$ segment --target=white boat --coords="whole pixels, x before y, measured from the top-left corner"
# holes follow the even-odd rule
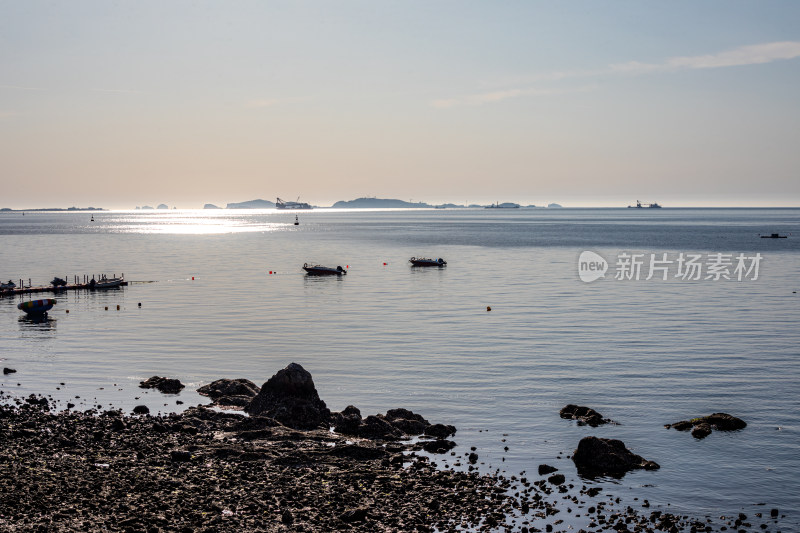
[[[97,280],[92,279],[89,284],[90,288],[99,289],[103,289],[120,287],[123,283],[125,279],[116,277],[108,278],[104,276]]]

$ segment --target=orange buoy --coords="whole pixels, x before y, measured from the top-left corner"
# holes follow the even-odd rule
[[[487,313],[488,312],[492,310],[490,306],[487,306],[486,311],[487,309]]]

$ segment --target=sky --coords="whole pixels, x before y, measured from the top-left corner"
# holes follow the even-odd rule
[[[553,2],[549,1],[266,1],[92,1],[0,0],[0,207],[18,208],[89,206],[122,209],[162,203],[180,208],[281,197],[321,206],[365,196],[429,202],[546,204],[553,201],[566,206],[625,206],[638,200],[672,206],[800,206],[800,1]]]

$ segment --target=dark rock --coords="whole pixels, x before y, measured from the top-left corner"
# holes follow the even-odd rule
[[[704,420],[716,430],[725,431],[731,431],[743,429],[748,425],[743,420],[726,413],[714,413],[704,418]]]
[[[360,460],[369,460],[381,458],[387,455],[387,453],[382,447],[366,446],[351,444],[349,445],[337,446],[331,449],[329,455],[336,457]]]
[[[363,522],[368,516],[368,508],[357,508],[355,509],[351,509],[346,511],[339,516],[340,520],[346,523]]]
[[[438,424],[433,424],[425,428],[424,434],[430,436],[438,438],[446,438],[456,433],[456,428],[451,425]]]
[[[404,434],[399,430],[381,418],[371,415],[366,418],[359,427],[357,435],[365,438],[374,439],[393,440],[402,438]]]
[[[224,396],[214,400],[214,405],[220,408],[243,410],[251,403],[253,397],[245,396]]]
[[[186,462],[191,460],[192,456],[191,452],[184,450],[174,450],[170,452],[170,457],[172,461],[177,462]]]
[[[135,407],[134,406],[133,413],[136,414],[142,415],[146,414],[149,414],[150,411],[148,407],[144,405],[139,405]]]
[[[470,464],[476,464],[478,460],[479,457],[477,453],[473,452],[471,452],[468,457],[468,462],[469,460]]]
[[[197,389],[197,393],[215,399],[223,396],[234,395],[246,395],[255,396],[258,391],[258,387],[252,382],[246,379],[219,379],[202,386]]]
[[[14,373],[18,372],[14,369],[6,367],[4,367],[3,370],[3,374],[5,375],[13,373]]]
[[[779,509],[775,508],[773,508],[772,510],[771,508],[770,514],[771,518],[777,518],[779,514]]]
[[[450,450],[456,446],[455,442],[443,439],[436,439],[438,440],[428,441],[423,443],[422,447],[426,452],[431,453],[444,453]]]
[[[287,525],[292,524],[294,521],[294,517],[291,511],[292,510],[287,509],[282,513],[281,520],[282,522]]]
[[[650,470],[661,468],[658,464],[633,453],[627,449],[622,441],[614,439],[607,439],[590,436],[582,438],[577,448],[573,454],[572,459],[581,475],[586,475],[590,476],[606,474],[613,475],[622,475],[630,470],[642,468]]]
[[[249,415],[264,415],[275,419],[287,426],[297,429],[312,429],[329,423],[331,412],[319,397],[310,374],[300,364],[292,363],[284,369],[278,372],[267,381],[245,410]]]
[[[702,439],[711,434],[712,430],[710,425],[706,423],[700,423],[696,425],[695,424],[691,432],[692,436],[698,439]]]
[[[261,430],[276,427],[284,427],[281,423],[272,418],[263,416],[251,416],[242,418],[242,419],[234,424],[233,431],[244,431]]]
[[[578,421],[579,425],[586,424],[595,427],[612,422],[611,420],[603,418],[601,414],[594,410],[588,407],[569,404],[560,410],[560,417],[566,419],[573,419]]]
[[[139,387],[147,389],[154,388],[165,394],[176,394],[182,389],[186,387],[177,379],[164,377],[154,376],[140,383]]]
[[[343,434],[354,435],[358,435],[362,420],[359,409],[349,405],[344,411],[336,413],[332,413],[330,422],[336,432]]]
[[[695,418],[688,421],[682,421],[665,425],[666,428],[672,428],[681,431],[685,431],[692,430],[692,435],[696,438],[701,439],[711,434],[712,429],[723,431],[733,431],[743,429],[748,425],[743,420],[726,413],[714,413],[707,416]]]
[[[552,466],[546,464],[542,464],[538,466],[538,474],[541,475],[545,475],[558,471],[558,469]]]
[[[390,424],[407,435],[420,435],[431,424],[420,415],[416,414],[409,410],[401,408],[389,410],[383,418]]]
[[[562,474],[554,474],[548,478],[548,482],[555,485],[562,485],[565,481],[565,476]]]

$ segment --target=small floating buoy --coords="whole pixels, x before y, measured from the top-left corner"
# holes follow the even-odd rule
[[[191,279],[194,280],[195,280],[195,278],[193,275]]]
[[[107,311],[108,310],[108,306],[105,306],[105,310]]]
[[[116,308],[118,310],[120,310],[120,305],[117,305]]]
[[[67,314],[69,314],[69,310],[67,308],[66,313]]]
[[[349,269],[349,265],[346,265],[346,268]]]
[[[142,305],[140,301],[138,304],[138,307],[141,307]]]
[[[387,266],[387,263],[385,262],[384,261],[383,266]]]
[[[269,271],[269,274],[272,275],[273,273],[273,271]]]
[[[486,311],[487,309],[487,313],[488,312],[492,310],[490,306],[487,306]]]

